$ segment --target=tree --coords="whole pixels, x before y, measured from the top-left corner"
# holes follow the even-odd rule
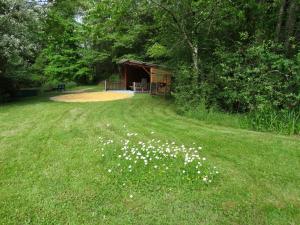
[[[300,9],[298,0],[281,0],[278,14],[278,18],[275,35],[275,41],[284,43],[286,53],[290,55],[291,45],[291,44],[295,44],[296,41],[300,41],[299,37],[297,37],[297,32],[299,32],[300,19],[299,12]]]
[[[94,52],[95,60],[97,71],[103,79],[105,77],[116,71],[116,62],[123,58],[143,60],[148,58],[147,51],[148,47],[153,44],[151,37],[155,35],[156,31],[152,13],[151,13],[148,1],[144,0],[139,1],[135,0],[105,0],[101,1],[95,1],[93,6],[86,16],[85,24],[86,32],[86,36],[89,43]]]
[[[85,49],[89,47],[86,43],[83,30],[82,17],[82,13],[87,4],[83,1],[77,0],[78,1],[65,0],[63,1],[54,1],[49,10],[43,28],[45,36],[43,34],[44,42],[44,47],[38,58],[37,64],[35,65],[36,73],[44,74],[43,78],[43,82],[64,82],[73,81],[81,83],[87,83],[93,80],[93,75],[91,65],[87,60],[90,60],[89,54]]]
[[[13,90],[19,85],[31,79],[31,77],[27,70],[34,61],[36,53],[39,51],[39,33],[41,30],[41,26],[40,21],[43,15],[45,9],[36,3],[17,0],[0,0],[0,78],[1,88],[0,95],[9,94],[13,94]]]
[[[173,38],[178,47],[178,42],[183,42],[184,46],[188,48],[195,75],[199,75],[201,62],[207,53],[207,50],[216,44],[216,39],[220,38],[225,41],[226,36],[222,36],[224,30],[229,29],[235,30],[239,19],[243,20],[243,15],[241,15],[240,11],[233,3],[225,1],[205,1],[201,0],[195,1],[185,0],[181,1],[169,0],[166,1],[150,0],[157,9],[156,12],[157,23],[159,23],[163,32],[161,38],[164,39]]]

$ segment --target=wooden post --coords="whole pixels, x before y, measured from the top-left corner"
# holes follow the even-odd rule
[[[105,91],[107,91],[107,81],[106,79],[104,85],[105,87]]]
[[[151,96],[152,94],[152,72],[153,70],[151,66],[150,71],[150,80],[149,89],[150,89],[149,92]]]
[[[126,73],[128,73],[127,68],[126,64],[124,69],[125,71],[125,90],[127,90],[128,74]]]
[[[166,98],[167,85],[167,79],[165,74],[164,76],[165,87],[164,94]]]
[[[136,82],[133,82],[133,91],[136,92]]]

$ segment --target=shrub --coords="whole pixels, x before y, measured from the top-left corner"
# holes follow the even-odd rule
[[[42,86],[42,91],[50,91],[57,87],[61,82],[57,80],[53,80],[45,82]]]
[[[224,112],[242,113],[246,115],[246,119],[241,120],[242,125],[247,124],[246,126],[256,130],[265,131],[276,131],[291,134],[299,133],[300,81],[300,52],[295,58],[287,58],[282,52],[281,46],[268,42],[269,43],[255,44],[245,46],[240,43],[236,51],[230,51],[223,48],[218,48],[215,52],[215,56],[214,61],[203,63],[201,69],[201,73],[195,75],[190,67],[183,65],[177,71],[175,82],[174,93],[179,112],[191,115],[202,120],[214,120],[223,117]],[[217,109],[221,111],[219,115],[211,108]]]
[[[198,106],[201,102],[200,100],[201,98],[197,82],[193,82],[193,79],[195,75],[193,72],[192,68],[186,65],[182,65],[182,66],[178,68],[178,71],[175,77],[174,92],[175,101],[178,107],[178,111],[181,113],[188,111],[192,108],[194,108]]]
[[[67,89],[69,89],[77,86],[77,83],[73,81],[69,81],[71,82],[66,82],[66,84],[65,84]]]
[[[219,50],[215,53],[219,57],[220,65],[216,67],[217,72],[219,75],[219,105],[223,108],[230,111],[241,112],[255,111],[263,108],[269,106],[276,110],[296,108],[299,104],[299,92],[300,88],[299,75],[299,63],[294,59],[289,59],[280,53],[280,47],[270,43],[265,43],[261,45],[254,45],[247,48],[242,46],[235,52],[226,52],[224,50]]]
[[[118,74],[112,74],[111,77],[110,75],[108,80],[112,82],[116,82],[120,81],[120,75]]]

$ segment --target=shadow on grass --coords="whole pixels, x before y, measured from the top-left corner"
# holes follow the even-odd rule
[[[15,105],[22,106],[30,104],[33,104],[45,102],[52,102],[50,103],[54,102],[50,100],[51,97],[64,94],[68,94],[67,93],[59,92],[44,92],[46,93],[42,93],[36,96],[27,97],[23,97],[13,98],[6,102],[0,103],[0,107],[9,106],[13,106]]]

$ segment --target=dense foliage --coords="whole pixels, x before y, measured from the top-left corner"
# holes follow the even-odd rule
[[[30,85],[35,82],[37,78],[30,73],[30,66],[34,61],[39,49],[39,43],[41,28],[39,21],[43,15],[43,10],[40,6],[33,3],[28,3],[18,0],[0,0],[0,102],[4,95],[13,94],[19,85]]]
[[[0,0],[0,22],[1,47],[0,51],[2,96],[21,84],[53,86],[60,82],[92,83],[100,81],[119,71],[115,63],[123,58],[151,61],[169,66],[174,71],[173,93],[180,112],[185,113],[199,108],[234,113],[245,113],[251,126],[256,129],[277,130],[289,133],[299,133],[300,71],[300,11],[299,0],[246,1],[178,0],[96,0],[82,1],[60,0],[50,1]],[[292,121],[293,126],[288,125]]]

